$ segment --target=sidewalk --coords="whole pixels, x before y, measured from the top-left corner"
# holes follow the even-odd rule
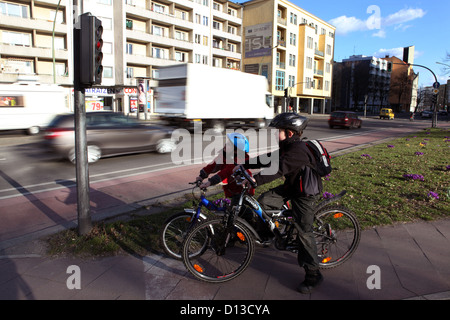
[[[302,295],[295,289],[304,278],[303,270],[298,267],[295,254],[271,248],[259,248],[249,268],[240,277],[223,284],[209,284],[194,279],[186,270],[182,262],[171,259],[161,254],[153,254],[142,257],[127,255],[81,259],[66,257],[46,257],[37,241],[11,249],[0,257],[0,299],[23,300],[33,299],[40,300],[86,300],[90,299],[121,300],[246,300],[262,302],[266,300],[284,301],[289,300],[388,300],[411,299],[450,299],[450,218],[438,221],[413,223],[374,228],[363,232],[361,242],[357,251],[350,261],[335,269],[322,271],[326,280],[312,295]],[[80,288],[69,289],[68,284],[73,286],[78,283],[73,279],[80,274]],[[73,271],[71,266],[78,266],[79,273]]]
[[[388,300],[411,299],[450,299],[450,218],[437,221],[400,224],[394,226],[378,227],[364,231],[358,250],[352,258],[341,267],[323,272],[326,281],[311,296],[297,293],[296,288],[304,277],[304,272],[298,265],[294,254],[270,248],[259,248],[248,270],[236,279],[224,284],[207,284],[193,278],[186,270],[182,262],[157,254],[140,257],[129,255],[83,259],[67,257],[47,257],[42,242],[35,238],[10,246],[0,247],[0,300],[57,300],[61,299],[78,300],[105,299],[138,300],[242,300],[256,301],[273,300],[277,301],[296,300]],[[122,199],[123,205],[116,207],[131,210],[147,210],[136,200],[130,200],[141,190],[155,190],[170,197],[167,176],[155,172],[138,181],[123,181],[117,186],[104,183],[96,184],[92,199],[99,195],[105,203],[98,201],[98,209],[111,210],[106,204],[111,205],[111,198]],[[57,205],[47,199],[34,196],[29,202],[15,203],[13,212],[18,216],[19,208],[31,208],[34,217],[38,215],[38,210],[45,210],[58,215],[76,205],[71,202]],[[327,147],[330,151],[358,147],[360,136],[347,139],[328,141]],[[193,175],[181,168],[169,173],[187,181]],[[79,274],[80,288],[67,288],[76,284]],[[65,221],[72,221],[68,215]],[[28,219],[22,218],[22,224]],[[32,206],[31,202],[40,204]]]

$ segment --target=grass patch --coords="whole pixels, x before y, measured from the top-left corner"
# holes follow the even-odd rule
[[[410,222],[420,220],[430,220],[450,216],[450,131],[441,129],[427,129],[415,134],[337,157],[332,159],[333,171],[330,176],[324,179],[324,192],[336,194],[345,189],[348,193],[340,202],[356,213],[363,228],[379,225],[387,225],[399,222]],[[159,245],[159,228],[167,217],[176,212],[182,211],[184,207],[192,207],[191,197],[184,204],[163,212],[146,216],[132,216],[130,220],[95,224],[90,234],[85,236],[78,236],[76,230],[68,230],[52,236],[47,239],[49,246],[49,255],[74,255],[84,257],[125,253],[144,255],[150,252],[161,252]],[[282,183],[281,179],[257,188],[257,195]],[[223,197],[223,192],[208,198],[214,200]]]

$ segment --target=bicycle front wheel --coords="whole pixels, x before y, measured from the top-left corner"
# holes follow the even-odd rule
[[[213,218],[197,224],[187,235],[182,247],[182,258],[185,265],[189,272],[198,279],[206,282],[219,283],[231,280],[235,278],[245,271],[252,259],[255,251],[254,239],[250,231],[240,221],[235,221],[231,228],[227,228],[226,224],[222,218]],[[202,254],[198,255],[192,254],[200,251],[199,247],[206,243],[207,245]]]
[[[330,206],[324,208],[315,215],[314,227],[313,231],[316,239],[320,268],[324,269],[328,269],[336,267],[342,264],[350,258],[354,253],[359,245],[361,234],[360,226],[355,214],[348,209],[342,206]]]

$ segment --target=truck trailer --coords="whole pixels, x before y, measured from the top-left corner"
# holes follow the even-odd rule
[[[16,83],[14,84],[0,84],[0,130],[15,130],[22,129],[31,135],[39,133],[41,128],[46,127],[56,114],[69,112],[66,90],[64,88],[54,85],[32,83],[30,84]]]
[[[263,128],[274,116],[273,97],[268,90],[268,83],[266,77],[234,70],[189,63],[163,67],[159,69],[158,87],[156,89],[156,102],[155,111],[158,116],[173,126],[191,129],[200,122],[203,130],[210,129],[220,132],[227,128]]]

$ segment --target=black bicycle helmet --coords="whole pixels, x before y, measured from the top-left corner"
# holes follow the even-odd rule
[[[288,129],[293,131],[297,133],[301,133],[306,127],[308,123],[308,118],[302,116],[296,113],[282,113],[273,118],[273,119],[269,125],[269,127],[273,127],[279,129]]]

